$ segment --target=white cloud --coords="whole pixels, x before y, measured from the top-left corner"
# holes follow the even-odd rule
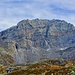
[[[73,10],[74,9],[75,11],[75,0],[33,0],[36,1],[41,2],[47,5],[52,4],[56,5],[60,7],[69,9]]]
[[[8,0],[4,0],[0,1],[0,29],[1,29],[0,31],[12,26],[17,24],[20,20],[25,19],[42,18],[40,19],[55,19],[53,18],[57,19],[55,18],[59,19],[63,19],[71,23],[75,24],[75,1],[73,0],[10,0],[12,1]]]

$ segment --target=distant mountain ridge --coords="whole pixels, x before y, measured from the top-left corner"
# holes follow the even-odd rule
[[[66,22],[67,21],[54,19],[52,20],[40,19],[36,19],[30,20],[26,19],[28,20],[23,20],[19,22],[16,26],[10,28],[4,31],[0,32],[0,48],[3,49],[4,52],[12,57],[14,61],[14,64],[18,64],[30,62],[39,61],[42,59],[51,58],[51,59],[54,58],[61,58],[69,60],[74,60],[75,54],[74,55],[75,49],[74,51],[75,47],[74,48],[75,44],[75,27],[73,26],[74,25]],[[70,48],[74,50],[71,51],[67,50],[67,53],[65,50]],[[2,52],[2,50],[0,50],[1,54]],[[63,52],[64,51],[66,52]]]

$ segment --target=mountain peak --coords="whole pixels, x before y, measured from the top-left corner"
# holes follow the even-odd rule
[[[62,56],[63,59],[63,56],[61,55],[64,55],[64,56],[65,59],[67,56],[67,60],[68,59],[68,55],[65,55],[64,54],[60,55],[60,53],[58,52],[61,48],[65,48],[65,47],[69,48],[70,47],[75,46],[75,27],[73,26],[74,25],[66,22],[67,21],[55,19],[51,20],[44,19],[40,19],[36,18],[38,19],[28,20],[30,19],[20,21],[17,25],[17,26],[12,27],[4,31],[0,32],[0,47],[5,49],[6,52],[12,56],[15,62],[15,63],[19,63],[30,62],[37,61],[44,58],[61,58]],[[69,57],[70,55],[69,53],[69,55]]]

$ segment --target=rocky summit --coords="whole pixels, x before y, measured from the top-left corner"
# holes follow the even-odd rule
[[[17,25],[1,32],[0,33],[0,63],[4,63],[5,65],[10,64],[21,64],[30,62],[34,62],[49,58],[52,59],[59,58],[69,60],[75,60],[75,29],[74,25],[66,22],[67,21],[55,19],[51,20],[44,19],[40,19],[36,18],[38,19],[28,20],[30,19],[20,21]]]

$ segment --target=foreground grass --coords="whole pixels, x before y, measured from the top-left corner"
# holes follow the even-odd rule
[[[46,61],[41,62],[34,64],[33,64],[27,67],[25,66],[21,66],[16,68],[16,65],[14,69],[11,73],[6,74],[6,73],[3,75],[75,75],[75,63],[70,61],[60,60],[48,60]]]

